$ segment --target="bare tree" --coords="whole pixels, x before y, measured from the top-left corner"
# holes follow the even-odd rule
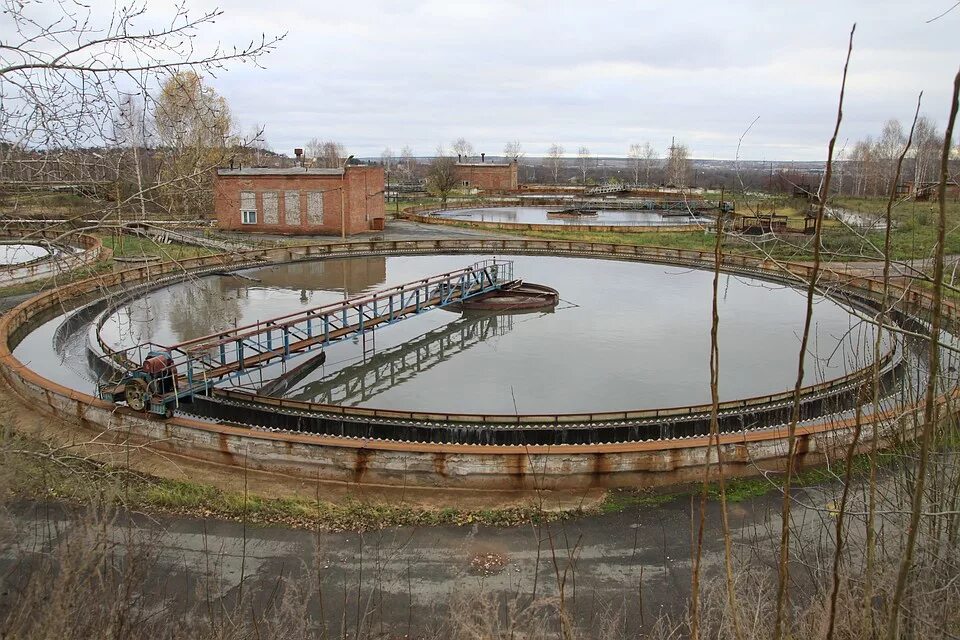
[[[308,158],[313,158],[315,166],[323,168],[337,168],[341,166],[342,160],[347,155],[344,145],[338,142],[330,140],[321,140],[317,138],[312,138],[305,146],[305,153]]]
[[[686,186],[686,182],[689,169],[688,149],[685,145],[673,143],[670,148],[667,163],[667,175],[669,183],[674,186],[682,188]]]
[[[130,96],[122,106],[117,120],[115,124],[115,133],[114,138],[121,146],[121,158],[118,162],[118,170],[133,165],[134,178],[131,189],[124,189],[124,194],[131,192],[135,194],[140,211],[140,220],[145,220],[147,216],[147,206],[145,190],[146,178],[143,158],[153,136],[150,120],[145,109],[145,100],[139,100],[136,96]],[[128,148],[132,157],[126,161],[122,157]],[[118,181],[125,182],[119,174]]]
[[[926,117],[922,115],[917,121],[915,129],[915,141],[914,167],[913,177],[915,189],[920,189],[922,184],[929,181],[935,171],[940,154],[940,148],[942,144],[942,136],[937,130],[936,124]]]
[[[263,123],[255,123],[249,127],[244,137],[244,140],[249,151],[248,157],[254,166],[263,166],[267,160],[268,152],[272,151],[271,147],[263,135],[267,126]]]
[[[457,185],[456,168],[456,161],[451,157],[442,156],[435,159],[431,164],[428,171],[427,182],[428,188],[432,194],[441,198],[442,205],[446,206],[448,196]]]
[[[399,163],[399,169],[401,173],[405,178],[409,179],[413,176],[415,164],[415,160],[412,149],[409,146],[405,145],[401,151]]]
[[[581,145],[578,149],[578,163],[582,177],[582,183],[585,184],[587,171],[591,158],[591,154],[588,147]]]
[[[519,160],[524,157],[525,153],[519,140],[515,140],[505,144],[504,149],[504,156],[509,160]]]
[[[634,174],[634,184],[640,184],[640,176],[642,171],[644,175],[644,183],[650,185],[650,173],[654,163],[659,157],[657,151],[648,141],[643,144],[634,143],[629,146],[628,154]]]
[[[471,156],[474,155],[474,148],[472,144],[464,138],[461,137],[452,143],[453,152],[455,153],[465,161]]]
[[[559,171],[563,161],[564,149],[560,144],[555,143],[550,146],[547,154],[549,166],[551,167],[553,174],[553,182],[556,183],[559,181]]]
[[[640,180],[640,174],[643,163],[643,146],[638,143],[632,143],[629,147],[627,155],[634,173],[633,184],[639,184]]]
[[[867,139],[859,141],[855,144],[850,154],[848,162],[852,164],[852,170],[854,181],[853,194],[857,196],[862,196],[870,192],[870,186],[873,174],[874,145],[872,139],[868,137]]]
[[[874,154],[879,166],[879,178],[882,185],[888,185],[893,178],[895,163],[906,139],[902,125],[897,119],[890,119],[885,123],[881,135],[876,144]]]
[[[121,115],[133,96],[139,103],[138,109],[148,113],[156,109],[152,92],[165,81],[222,70],[234,62],[253,62],[273,50],[282,37],[263,37],[243,47],[204,46],[197,36],[225,14],[218,9],[195,14],[179,3],[168,16],[149,10],[146,3],[115,4],[106,16],[82,3],[64,0],[42,3],[5,1],[3,14],[8,27],[0,60],[0,95],[4,96],[0,119],[0,138],[6,142],[0,163],[11,162],[19,158],[54,159],[72,154],[89,163],[100,163],[99,173],[115,172],[113,147],[130,143],[115,136],[110,124],[130,117]],[[168,141],[177,139],[179,130],[198,129],[195,123],[177,123],[168,118],[163,132]],[[219,138],[222,147],[230,129],[218,128],[201,136],[202,145]],[[158,186],[141,172],[140,183],[144,192]],[[195,166],[195,173],[209,172],[211,166]],[[92,148],[107,151],[95,155],[83,150]]]
[[[647,141],[643,146],[642,153],[644,173],[644,183],[649,186],[651,184],[650,173],[659,158],[659,155],[655,148]]]
[[[393,152],[391,148],[387,145],[381,153],[381,163],[386,171],[389,172],[393,167],[394,161]]]

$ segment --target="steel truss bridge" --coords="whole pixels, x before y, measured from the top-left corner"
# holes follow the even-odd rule
[[[180,400],[208,393],[216,386],[239,378],[269,365],[281,362],[379,327],[386,326],[433,309],[440,308],[497,290],[514,280],[513,261],[491,259],[478,262],[468,267],[323,306],[309,309],[168,346],[146,343],[114,353],[114,358],[127,372],[138,369],[151,352],[164,351],[170,353],[176,370],[172,390],[162,391],[157,383],[152,387],[149,411],[162,414],[179,405]],[[106,398],[116,392],[117,382],[102,388],[101,392]]]

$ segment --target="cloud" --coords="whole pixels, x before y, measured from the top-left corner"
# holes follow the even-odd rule
[[[270,6],[259,0],[233,0],[215,29],[203,37],[236,43],[263,33],[289,33],[279,50],[262,61],[266,70],[238,66],[213,81],[243,125],[263,122],[273,148],[287,151],[313,137],[340,139],[354,154],[376,156],[385,145],[397,150],[408,144],[419,154],[431,154],[437,145],[464,136],[480,151],[499,153],[507,140],[519,139],[529,154],[541,154],[555,140],[571,150],[582,144],[603,155],[624,155],[629,143],[648,141],[665,151],[672,135],[689,145],[693,157],[734,158],[740,135],[757,115],[761,118],[744,141],[741,158],[822,160],[833,121],[849,26],[858,21],[843,135],[851,140],[878,133],[887,117],[909,118],[918,91],[925,90],[925,113],[943,122],[956,61],[955,38],[960,12],[927,25],[924,21],[944,10],[943,2],[921,0],[908,6],[898,2],[858,0],[841,4],[818,0],[787,5],[767,2],[600,2],[596,3],[427,1],[343,3],[290,0]]]

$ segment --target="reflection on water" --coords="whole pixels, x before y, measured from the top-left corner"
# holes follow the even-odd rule
[[[49,251],[44,247],[38,245],[28,244],[0,244],[0,266],[8,266],[22,264],[49,255]]]
[[[380,288],[386,279],[386,257],[372,257],[324,262],[293,263],[247,270],[236,276],[227,275],[207,277],[189,281],[158,290],[119,309],[104,325],[103,335],[111,342],[128,346],[148,342],[169,345],[292,312],[297,309],[320,306]]]
[[[251,292],[231,287],[236,278],[216,277],[201,279],[163,289],[125,305],[107,319],[101,333],[112,343],[130,346],[146,342],[153,342],[168,345],[194,337],[223,331],[237,326],[242,321],[244,305]]]
[[[501,336],[513,329],[513,315],[468,314],[440,328],[430,331],[407,342],[374,353],[355,364],[347,365],[332,375],[314,374],[304,383],[285,395],[290,398],[307,401],[351,406],[363,404],[383,392],[407,381],[485,340]]]
[[[582,258],[511,255],[518,278],[557,288],[563,300],[554,313],[479,320],[436,309],[328,347],[326,363],[293,389],[297,397],[404,410],[485,413],[521,413],[619,410],[709,402],[709,327],[711,312],[711,273],[678,267]],[[344,299],[344,291],[355,295],[457,269],[491,255],[381,257],[299,263],[247,270],[243,274],[260,282],[225,276],[214,276],[161,289],[115,313],[105,332],[111,343],[131,345],[149,339],[162,344],[171,344],[238,324],[245,324]],[[720,334],[721,400],[785,391],[793,385],[805,309],[804,294],[788,287],[725,275],[721,281]],[[872,350],[872,330],[840,306],[824,298],[815,305],[813,333],[806,359],[807,384],[846,374],[854,365],[863,366]],[[278,366],[262,372],[264,379],[280,374],[286,367]],[[254,375],[237,383],[257,387],[263,382]]]
[[[703,224],[703,218],[692,218],[686,215],[666,215],[662,212],[651,210],[598,210],[597,216],[585,216],[577,218],[547,218],[547,212],[564,208],[559,206],[550,208],[534,207],[503,207],[453,210],[439,214],[440,217],[477,222],[539,224],[562,225],[624,225],[647,226],[668,226],[690,224]]]
[[[352,297],[378,288],[386,279],[386,257],[371,257],[355,260],[342,260],[285,264],[267,267],[244,273],[259,280],[262,287],[303,291],[341,291]],[[239,278],[231,278],[228,286],[233,289],[244,290],[250,286],[250,282]]]

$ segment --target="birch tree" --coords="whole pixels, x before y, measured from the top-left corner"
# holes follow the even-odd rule
[[[563,162],[564,148],[559,143],[554,143],[549,148],[547,156],[548,162],[553,174],[553,182],[556,184],[559,180],[559,172]]]
[[[409,179],[414,175],[415,160],[412,149],[406,144],[401,150],[399,164],[399,169],[404,178]]]
[[[207,84],[199,74],[191,70],[177,73],[167,79],[156,102],[155,122],[163,160],[160,175],[161,188],[160,193],[170,211],[190,218],[201,219],[213,208],[210,186],[212,168],[224,163],[233,122],[226,100]]]
[[[394,162],[393,151],[388,145],[381,153],[381,163],[387,172],[391,171]]]
[[[578,149],[578,165],[580,169],[582,178],[582,183],[586,185],[586,176],[591,158],[591,154],[589,148],[585,146],[580,146]]]
[[[640,183],[640,175],[644,157],[643,152],[643,146],[638,143],[632,143],[629,147],[627,155],[634,175],[633,183],[636,185]]]
[[[667,173],[669,183],[676,187],[682,188],[686,186],[687,176],[689,172],[689,167],[688,148],[682,144],[673,144],[670,148],[667,163]]]

